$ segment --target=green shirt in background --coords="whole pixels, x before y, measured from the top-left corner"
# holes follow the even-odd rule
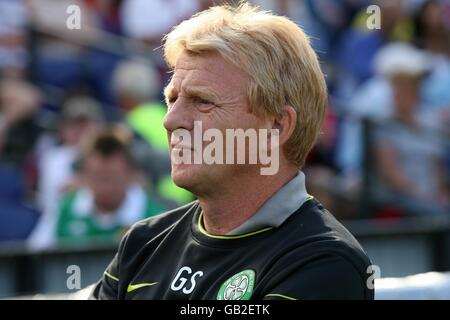
[[[62,199],[58,215],[58,220],[56,230],[56,234],[58,242],[71,243],[98,241],[115,241],[121,238],[126,230],[135,222],[164,212],[167,208],[160,200],[140,190],[138,196],[138,201],[134,200],[135,204],[131,204],[127,205],[127,200],[124,200],[125,204],[115,212],[111,213],[96,213],[92,201],[92,197],[86,189],[80,189],[76,191],[68,194]]]

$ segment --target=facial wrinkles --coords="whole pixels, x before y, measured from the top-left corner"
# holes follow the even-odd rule
[[[239,111],[240,112],[248,110],[248,106],[245,89],[247,80],[239,69],[234,70],[230,70],[233,66],[226,64],[215,56],[211,56],[211,58],[197,59],[196,58],[186,59],[180,58],[176,68],[172,82],[173,87],[180,97],[187,97],[189,92],[185,92],[184,88],[194,87],[194,88],[212,92],[215,99],[209,99],[217,106],[211,110],[210,116],[216,117],[220,117],[225,120],[232,117],[233,112]],[[238,108],[244,104],[246,108]]]

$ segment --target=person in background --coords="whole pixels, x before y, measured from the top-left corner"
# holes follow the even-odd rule
[[[49,236],[55,224],[55,212],[62,195],[71,185],[76,184],[75,178],[76,174],[76,163],[80,153],[81,142],[83,138],[98,130],[103,124],[103,118],[100,105],[94,100],[87,96],[74,96],[66,101],[63,107],[56,140],[58,140],[55,145],[46,147],[38,157],[38,191],[37,201],[42,211],[38,226],[34,229],[28,240],[29,244],[36,249],[44,247],[49,243]]]
[[[421,105],[421,87],[423,79],[428,68],[427,58],[420,51],[411,49],[402,45],[393,45],[379,61],[381,72],[389,79],[392,90],[393,102],[392,115],[386,120],[376,123],[373,136],[374,142],[374,160],[376,171],[374,194],[378,205],[393,207],[402,210],[407,214],[420,215],[450,214],[450,189],[445,180],[446,174],[444,163],[445,145],[439,130],[439,119],[434,119],[437,114],[425,106]]]
[[[159,202],[153,197],[147,194],[138,182],[138,171],[128,147],[131,137],[124,131],[119,128],[106,128],[85,144],[83,152],[80,176],[82,183],[80,187],[64,196],[57,211],[57,223],[55,231],[55,235],[58,242],[76,242],[102,239],[110,241],[122,236],[124,231],[132,224],[138,220],[158,214],[166,209],[163,204]]]
[[[353,96],[347,102],[347,112],[342,115],[339,127],[339,133],[336,145],[335,161],[339,170],[339,180],[341,180],[341,189],[350,196],[357,194],[362,190],[364,159],[363,119],[379,122],[384,122],[394,114],[394,96],[390,76],[391,72],[421,73],[418,104],[421,115],[418,119],[422,124],[432,127],[436,130],[443,130],[449,125],[445,123],[445,114],[449,114],[450,106],[450,63],[444,59],[437,64],[433,54],[428,51],[424,51],[402,42],[390,43],[379,50],[374,59],[373,67],[375,75],[360,86]]]

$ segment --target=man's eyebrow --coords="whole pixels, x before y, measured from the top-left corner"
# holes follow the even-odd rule
[[[187,86],[183,88],[184,93],[185,93],[190,96],[195,96],[206,99],[211,100],[214,102],[218,102],[219,101],[219,97],[214,91],[207,87],[201,86]]]

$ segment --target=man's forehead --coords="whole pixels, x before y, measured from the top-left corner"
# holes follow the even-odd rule
[[[248,77],[243,70],[226,61],[219,53],[211,52],[199,54],[189,53],[185,52],[180,56],[174,69],[174,73],[172,79],[172,86],[188,85],[216,87],[222,87],[226,86],[234,89],[241,88],[248,81]]]

